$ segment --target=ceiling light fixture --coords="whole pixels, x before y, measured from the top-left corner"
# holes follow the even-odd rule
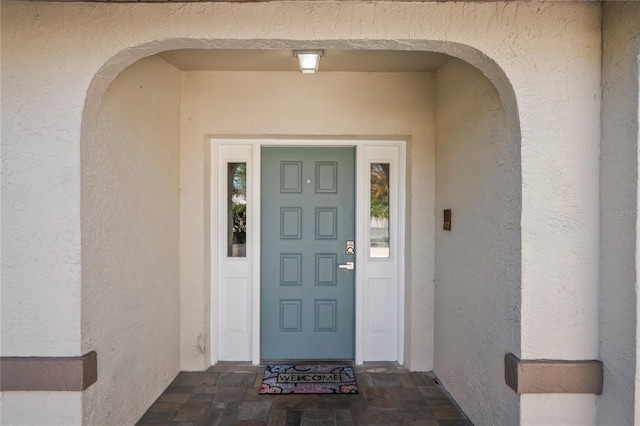
[[[308,50],[304,51],[294,51],[294,55],[298,58],[299,64],[300,69],[303,74],[312,74],[317,72],[319,64],[323,51],[319,50]]]

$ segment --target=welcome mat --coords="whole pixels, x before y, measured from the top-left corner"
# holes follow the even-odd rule
[[[292,365],[281,364],[277,365],[267,365],[265,371],[259,394],[357,394],[358,390],[353,370],[350,365],[322,364],[314,365]]]

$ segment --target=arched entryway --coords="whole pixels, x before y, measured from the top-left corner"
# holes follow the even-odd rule
[[[407,191],[404,311],[404,363],[413,370],[441,369],[444,382],[464,405],[481,382],[502,382],[502,356],[505,351],[519,352],[520,266],[519,262],[521,189],[518,112],[513,89],[497,63],[475,49],[454,43],[419,41],[400,43],[385,41],[357,41],[358,50],[436,52],[450,56],[446,64],[427,72],[402,75],[355,72],[330,75],[304,76],[278,73],[180,70],[154,54],[177,49],[278,49],[317,48],[350,51],[354,42],[242,41],[172,39],[131,48],[113,57],[98,71],[89,88],[82,125],[83,339],[99,351],[119,354],[101,364],[102,375],[110,375],[129,359],[136,359],[157,376],[147,386],[161,389],[176,369],[199,370],[208,367],[212,358],[211,287],[210,231],[212,210],[218,201],[209,198],[210,142],[212,136],[347,137],[401,138],[407,141]],[[129,378],[115,376],[111,383],[98,383],[88,390],[86,410],[92,409],[93,395],[116,394]],[[443,209],[452,209],[452,231],[442,231]],[[470,408],[482,415],[491,400],[475,398]],[[133,341],[143,342],[141,350],[153,355],[153,363],[130,346]],[[296,93],[315,100],[308,111],[296,99]],[[103,285],[124,277],[123,292]],[[113,328],[105,323],[114,310],[122,315]],[[504,414],[516,419],[516,402]],[[156,279],[144,274],[158,264]],[[504,300],[505,310],[495,309]],[[345,110],[331,111],[338,104]],[[115,261],[122,269],[110,267]]]

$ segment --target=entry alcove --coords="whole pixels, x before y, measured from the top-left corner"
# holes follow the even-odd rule
[[[323,141],[393,141],[404,145],[398,171],[403,180],[402,244],[397,253],[403,265],[395,279],[397,335],[390,355],[367,355],[367,350],[356,351],[356,361],[396,361],[414,371],[433,371],[470,416],[481,406],[505,406],[502,401],[518,399],[506,390],[479,398],[468,390],[489,384],[501,390],[503,355],[519,348],[520,212],[520,150],[497,89],[480,70],[462,60],[440,53],[416,51],[326,49],[317,75],[301,75],[291,49],[253,50],[199,49],[168,51],[141,59],[119,73],[102,96],[94,131],[82,146],[83,291],[83,336],[97,351],[115,354],[99,363],[100,375],[114,377],[110,383],[98,382],[91,391],[116,396],[128,385],[128,378],[117,374],[132,355],[154,360],[152,366],[138,366],[141,372],[155,370],[148,401],[136,400],[139,409],[158,395],[179,370],[203,370],[220,359],[219,306],[227,303],[217,289],[218,265],[211,248],[220,242],[211,239],[216,209],[225,201],[212,187],[211,175],[216,172],[213,139],[254,141],[260,139]],[[247,328],[256,323],[257,299],[246,293],[244,306],[228,306],[234,313],[243,312]],[[449,208],[456,211],[456,224],[452,231],[443,234],[440,211]],[[256,350],[259,340],[249,339],[240,360],[259,362]],[[376,333],[360,320],[363,332]],[[231,157],[230,162],[243,162],[245,157]],[[504,417],[516,418],[515,408]],[[253,256],[247,241],[246,258]],[[476,385],[459,387],[462,382]]]

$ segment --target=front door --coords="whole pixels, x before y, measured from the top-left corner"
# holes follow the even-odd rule
[[[263,147],[261,153],[261,354],[262,360],[285,359],[354,359],[355,305],[355,272],[347,262],[354,262],[353,250],[347,248],[347,242],[355,240],[355,147]]]

